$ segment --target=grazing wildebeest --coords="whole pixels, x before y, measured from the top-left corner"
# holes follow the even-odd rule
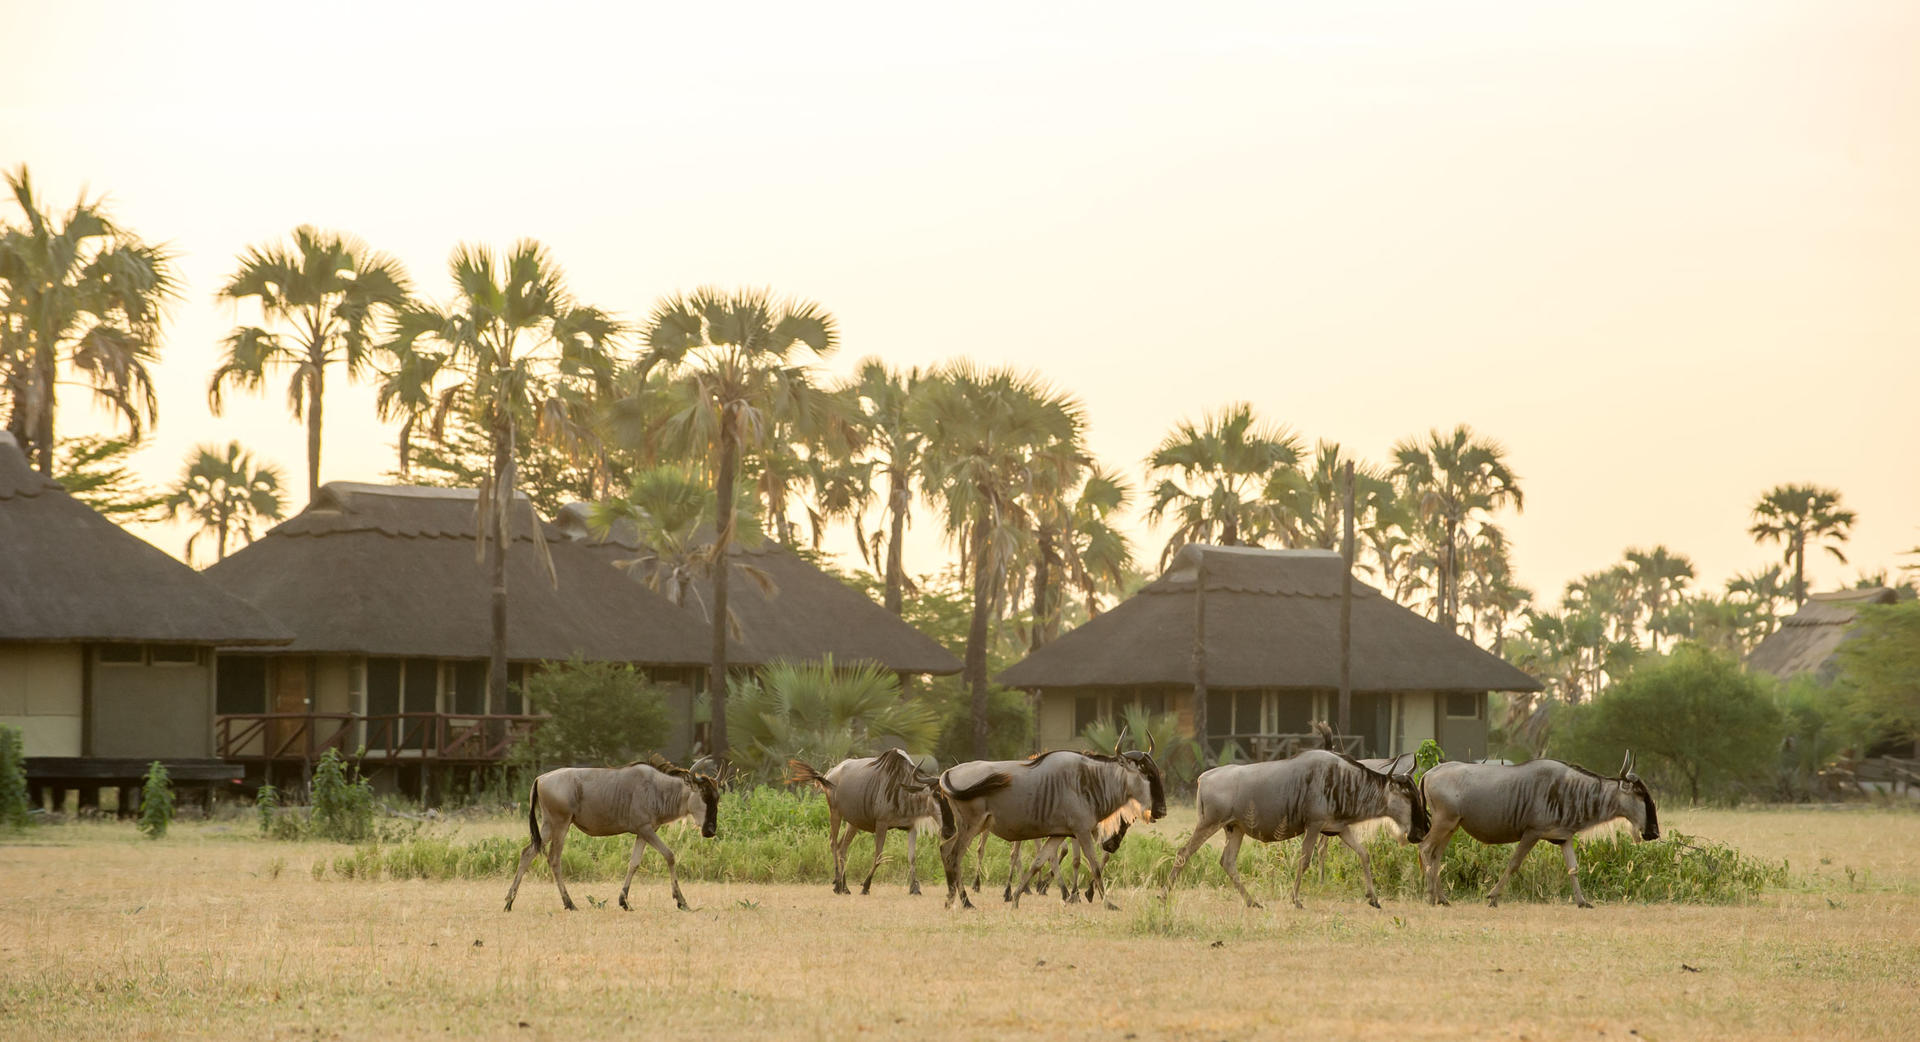
[[[1383,817],[1391,819],[1412,843],[1427,836],[1427,811],[1410,775],[1392,775],[1373,770],[1342,754],[1325,750],[1308,750],[1286,760],[1219,766],[1200,775],[1195,798],[1200,818],[1191,837],[1178,855],[1162,895],[1166,898],[1191,855],[1216,831],[1227,830],[1221,862],[1229,878],[1250,907],[1260,907],[1244,888],[1237,867],[1237,854],[1244,835],[1268,843],[1306,834],[1292,892],[1293,905],[1301,907],[1300,886],[1318,834],[1337,835],[1360,859],[1369,904],[1379,907],[1367,852],[1351,830],[1355,824]]]
[[[644,854],[643,843],[659,851],[668,866],[673,896],[680,910],[690,909],[678,883],[675,854],[655,833],[657,828],[685,816],[701,819],[701,835],[712,839],[717,827],[718,785],[712,777],[683,769],[657,757],[648,762],[638,762],[617,768],[559,768],[536,777],[530,792],[529,826],[531,835],[506,898],[506,910],[510,912],[521,880],[543,843],[541,819],[545,818],[547,859],[565,909],[576,910],[561,876],[562,852],[570,824],[591,837],[633,833],[636,837],[619,900],[620,907],[627,910],[630,884]]]
[[[871,832],[874,837],[874,860],[860,892],[867,895],[880,862],[888,829],[907,831],[909,894],[920,894],[916,864],[916,839],[919,828],[937,829],[942,837],[953,835],[953,816],[938,788],[937,778],[921,773],[907,753],[893,748],[874,757],[852,758],[840,762],[824,774],[798,759],[789,760],[789,784],[810,782],[819,785],[828,801],[830,849],[834,859],[834,893],[846,894],[845,867],[851,844],[857,832]]]
[[[1561,847],[1576,905],[1591,908],[1580,887],[1577,857],[1571,838],[1578,833],[1618,818],[1625,818],[1644,841],[1659,838],[1656,804],[1642,781],[1633,772],[1634,756],[1628,751],[1619,776],[1609,779],[1561,761],[1542,759],[1516,765],[1450,762],[1437,765],[1422,777],[1422,787],[1432,807],[1433,827],[1421,849],[1430,903],[1449,904],[1441,892],[1439,873],[1449,841],[1456,828],[1463,828],[1470,837],[1487,844],[1518,843],[1513,856],[1489,894],[1489,906],[1497,906],[1504,884],[1542,838]]]
[[[1150,820],[1166,814],[1162,776],[1149,751],[1119,751],[1112,756],[1056,750],[1009,764],[961,764],[941,775],[941,786],[953,807],[957,832],[942,845],[943,861],[949,889],[947,905],[958,895],[964,907],[973,907],[965,892],[960,862],[973,838],[985,829],[1007,841],[1040,840],[1055,836],[1071,837],[1092,870],[1093,886],[1104,898],[1106,890],[1095,839],[1110,836],[1122,822],[1138,818]],[[1011,887],[1015,907],[1028,880],[1024,877]]]

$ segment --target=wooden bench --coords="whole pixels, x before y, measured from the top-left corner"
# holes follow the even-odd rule
[[[146,774],[153,759],[84,757],[26,757],[25,763],[30,805],[63,812],[68,789],[78,790],[80,810],[98,810],[101,788],[118,789],[117,816],[124,818],[137,815]],[[197,801],[204,811],[211,809],[213,789],[233,785],[244,778],[244,766],[213,759],[180,759],[159,758],[182,802]]]

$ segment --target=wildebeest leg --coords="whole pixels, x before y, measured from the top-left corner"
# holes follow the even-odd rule
[[[1361,866],[1369,904],[1376,908],[1380,908],[1371,871],[1369,854],[1353,834],[1350,828],[1343,828],[1338,834],[1340,839],[1356,854]],[[1331,844],[1322,844],[1328,848]]]
[[[1318,830],[1318,826],[1310,824],[1303,836],[1302,849],[1296,872],[1296,876],[1291,895],[1292,903],[1297,910],[1305,908],[1300,898],[1301,887],[1307,866],[1314,853],[1315,845],[1306,841],[1306,837],[1314,836]]]
[[[1538,836],[1529,834],[1523,836],[1518,843],[1514,854],[1489,894],[1489,907],[1497,907],[1500,895],[1509,878],[1524,860],[1538,840]]]
[[[957,895],[964,909],[973,907],[967,896],[964,875],[964,857],[975,836],[970,830],[984,827],[984,819],[977,819],[960,825],[954,835],[943,842],[941,848],[943,869],[948,887],[948,894],[944,907],[951,907]]]
[[[830,850],[834,864],[834,876],[832,892],[838,894],[850,894],[845,880],[845,865],[852,841],[858,830],[839,816],[831,801],[829,801],[830,815]]]
[[[1428,836],[1418,847],[1420,860],[1426,877],[1429,903],[1437,905],[1450,905],[1441,890],[1440,875],[1445,853],[1452,835],[1458,824],[1458,819],[1435,814]]]
[[[1221,827],[1220,823],[1203,820],[1197,823],[1193,833],[1177,855],[1162,893],[1163,900],[1170,898],[1170,893],[1177,879],[1193,853]]]
[[[646,848],[640,836],[636,834],[630,855],[629,866],[619,896],[618,905],[624,910],[632,910],[627,900],[632,880],[644,856]]]
[[[1083,858],[1091,870],[1094,890],[1098,892],[1106,909],[1117,912],[1120,908],[1110,899],[1104,878],[1103,863],[1097,842],[1090,828],[1076,833],[1073,838]]]
[[[1003,890],[1003,901],[1014,902],[1017,908],[1017,895],[1013,887],[1014,879],[1018,875],[1022,849],[1022,841],[1014,841],[1011,845],[1009,867],[1007,881]],[[982,852],[982,872],[984,868],[984,850],[985,844],[983,835]],[[1023,878],[1021,892],[1025,892],[1025,882]]]
[[[1578,863],[1573,841],[1569,839],[1561,844],[1562,851],[1575,901],[1578,907],[1585,908],[1593,908],[1592,904],[1586,899],[1580,885],[1578,874]]]
[[[1037,842],[1033,854],[1024,873],[1020,873],[1018,865],[1020,844],[1016,841],[1010,865],[1007,898],[1017,910],[1020,896],[1028,892],[1030,879],[1045,861],[1048,848],[1045,843]],[[1018,887],[1014,885],[1017,875]]]
[[[541,845],[530,840],[522,852],[518,868],[506,898],[504,910],[510,912],[522,879],[536,855],[539,853]]]
[[[658,836],[651,828],[639,831],[640,838],[659,852],[667,864],[672,892],[674,898],[679,909],[685,911],[692,910],[682,893],[677,877],[676,859],[674,853]]]
[[[909,890],[909,895],[921,895],[921,889],[917,879],[917,850],[916,843],[918,828],[911,825],[907,830],[909,878],[910,883]]]
[[[874,832],[874,848],[873,861],[868,874],[863,883],[861,894],[865,896],[869,894],[872,881],[880,863],[888,829],[881,825],[876,824]]]
[[[1221,859],[1221,864],[1225,873],[1250,908],[1258,909],[1264,907],[1253,898],[1245,887],[1238,866],[1238,855],[1245,836],[1244,830],[1237,827],[1229,826],[1226,831]]]
[[[555,823],[549,820],[551,835],[547,839],[547,853],[550,869],[566,910],[570,911],[577,910],[564,884],[562,873],[562,853],[571,819],[557,828],[550,827]]]
[[[976,860],[976,875],[973,886],[973,891],[977,893],[981,891],[983,881],[985,860],[988,840],[988,834],[983,831],[980,835],[980,840]]]

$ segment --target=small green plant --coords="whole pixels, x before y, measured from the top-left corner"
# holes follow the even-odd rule
[[[312,789],[312,829],[318,836],[340,842],[358,842],[367,838],[373,831],[373,796],[370,781],[360,776],[357,764],[351,764],[330,747],[315,767]]]
[[[22,732],[18,727],[0,724],[0,826],[16,829],[23,828],[30,822],[27,784],[25,774]]]
[[[260,832],[264,835],[270,834],[274,823],[275,812],[280,803],[278,790],[268,782],[262,785],[256,797],[255,806]]]
[[[151,762],[144,781],[141,798],[141,811],[138,823],[138,829],[152,839],[164,838],[173,818],[175,807],[175,797],[168,774],[163,764],[157,760]]]
[[[1437,742],[1431,738],[1422,741],[1415,754],[1415,776],[1416,780],[1425,773],[1444,759],[1444,752]]]

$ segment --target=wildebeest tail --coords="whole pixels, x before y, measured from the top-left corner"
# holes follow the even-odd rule
[[[538,823],[538,779],[536,778],[532,784],[530,791],[529,804],[529,825],[532,843],[536,851],[542,848],[542,840]]]
[[[791,772],[786,780],[786,785],[803,784],[810,782],[818,784],[824,791],[830,793],[833,789],[833,783],[811,766],[797,759],[791,759],[787,762]]]
[[[1012,779],[1006,772],[994,772],[974,785],[963,789],[954,789],[949,779],[950,771],[941,776],[941,788],[948,795],[949,799],[965,801],[988,795],[1005,789],[1011,785]]]
[[[950,803],[944,792],[936,790],[933,794],[935,801],[938,805],[941,820],[940,835],[943,840],[952,838],[957,829]]]
[[[1320,748],[1324,750],[1333,751],[1336,747],[1334,732],[1325,721],[1314,721],[1312,725],[1314,732],[1319,736],[1321,744]]]

